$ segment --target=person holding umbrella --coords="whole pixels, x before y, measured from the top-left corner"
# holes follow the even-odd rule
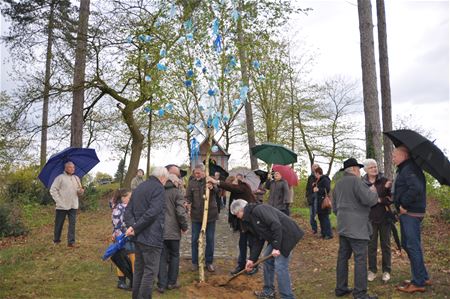
[[[407,253],[410,261],[412,279],[397,287],[397,290],[408,293],[421,292],[426,292],[425,286],[432,285],[428,273],[424,263],[421,239],[421,223],[425,215],[426,205],[426,183],[424,175],[422,171],[416,163],[411,159],[409,150],[405,146],[401,145],[394,149],[392,157],[392,161],[397,167],[397,174],[394,185],[394,203],[399,213],[402,246]]]
[[[50,193],[56,204],[55,218],[54,237],[53,241],[55,245],[61,243],[61,235],[66,216],[68,217],[69,225],[67,238],[68,240],[68,247],[76,247],[75,242],[75,230],[77,210],[79,206],[79,201],[78,197],[84,194],[84,189],[81,184],[79,177],[75,175],[75,166],[73,162],[69,161],[64,164],[64,172],[56,177],[53,182],[50,189]]]
[[[373,231],[368,248],[368,260],[369,266],[368,281],[372,281],[376,278],[377,268],[377,258],[378,236],[379,236],[382,252],[382,281],[386,282],[390,280],[391,264],[391,241],[390,236],[391,228],[391,224],[393,217],[388,207],[392,203],[391,198],[391,190],[392,182],[385,177],[378,171],[377,162],[373,159],[366,159],[363,163],[366,174],[361,178],[368,187],[375,186],[380,202],[371,208],[369,216]]]
[[[290,213],[289,208],[290,203],[289,194],[289,187],[287,181],[283,179],[281,173],[277,171],[273,171],[273,180],[271,175],[267,178],[269,179],[266,183],[266,189],[270,190],[268,204],[278,209],[284,213],[289,216]]]

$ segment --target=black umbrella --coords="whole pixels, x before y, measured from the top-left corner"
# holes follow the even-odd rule
[[[262,183],[267,181],[268,173],[268,172],[263,170],[257,169],[259,170],[254,170],[254,173],[259,176]]]
[[[129,279],[131,283],[133,278],[132,266],[130,258],[128,256],[127,251],[123,248],[122,248],[111,256],[112,261],[128,279]]]
[[[402,130],[397,130],[383,133],[390,138],[396,147],[403,145],[408,148],[412,159],[416,162],[416,164],[435,178],[443,185],[447,185],[450,186],[450,163],[448,159],[440,149],[431,141],[416,132],[411,130],[404,129]]]
[[[225,180],[229,175],[229,173],[224,169],[221,166],[217,165],[215,161],[211,159],[209,161],[209,174],[210,176],[214,176],[216,172],[219,172],[220,174],[220,180]],[[203,163],[204,165],[206,161],[203,161]]]

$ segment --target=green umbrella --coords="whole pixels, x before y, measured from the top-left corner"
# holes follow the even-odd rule
[[[297,162],[297,154],[291,150],[286,148],[282,145],[270,143],[264,143],[251,148],[252,155],[269,164],[277,164],[286,165]]]

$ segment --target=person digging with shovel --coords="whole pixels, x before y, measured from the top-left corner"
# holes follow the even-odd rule
[[[263,290],[254,292],[257,298],[275,298],[275,288],[274,281],[276,273],[280,298],[295,298],[291,286],[291,281],[289,271],[289,263],[292,251],[296,245],[302,238],[304,233],[294,220],[277,209],[265,204],[251,203],[241,199],[236,199],[231,205],[230,212],[241,220],[244,226],[253,236],[252,240],[253,244],[250,248],[250,256],[246,264],[246,270],[251,272],[267,240],[268,244],[263,255],[265,256],[272,255],[273,257],[264,262],[263,272],[264,274],[264,285]]]

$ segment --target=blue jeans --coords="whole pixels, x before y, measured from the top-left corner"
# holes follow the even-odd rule
[[[315,198],[312,205],[309,206],[310,212],[310,224],[313,231],[313,232],[317,233],[318,228],[317,226],[317,222],[315,218],[317,214],[317,197],[315,197]]]
[[[214,243],[215,227],[216,221],[212,221],[207,223],[206,232],[206,241],[205,258],[205,262],[207,265],[213,263],[214,251]],[[192,222],[191,245],[192,258],[192,262],[194,265],[198,265],[198,241],[201,229],[201,222]]]
[[[320,223],[321,233],[322,237],[331,237],[333,236],[332,233],[331,225],[328,213],[319,213],[318,216]]]
[[[279,257],[272,258],[264,262],[263,271],[264,269],[264,285],[263,292],[266,294],[274,294],[275,290],[274,279],[277,274],[278,291],[279,289],[280,298],[295,298],[291,288],[291,281],[289,271],[289,264],[291,253],[288,258],[282,255],[277,256]],[[269,243],[262,256],[267,256],[271,254],[273,249]]]
[[[422,218],[413,217],[405,214],[399,216],[400,221],[401,235],[401,240],[402,246],[407,253],[410,261],[411,273],[412,277],[411,282],[415,285],[421,287],[425,287],[425,281],[429,279],[429,276],[424,263],[421,241],[421,224]]]
[[[161,257],[158,276],[158,287],[165,289],[170,285],[174,285],[176,284],[179,272],[180,250],[180,240],[164,240],[164,246],[161,253]]]

